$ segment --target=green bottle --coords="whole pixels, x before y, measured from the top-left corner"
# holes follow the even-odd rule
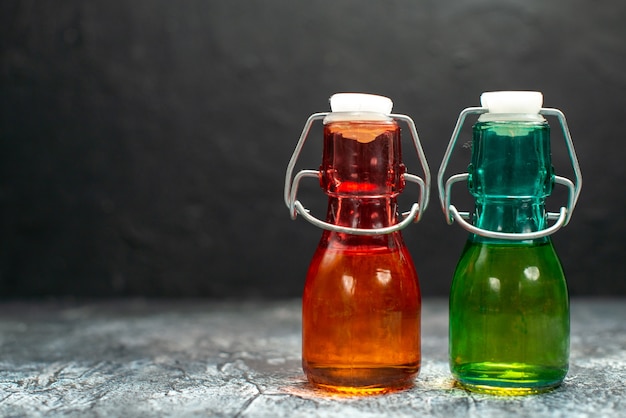
[[[440,179],[441,201],[450,222],[454,219],[469,230],[470,234],[455,271],[450,294],[449,357],[451,372],[460,386],[472,391],[504,395],[518,395],[544,392],[559,385],[567,374],[569,359],[569,303],[565,275],[549,235],[568,222],[580,189],[580,173],[563,114],[553,109],[542,109],[542,94],[537,92],[492,92],[481,95],[482,108],[470,108],[468,113],[482,113],[473,128],[472,157],[467,174],[453,176],[444,190]],[[567,179],[555,176],[551,163],[549,124],[541,114],[554,114],[561,119],[577,179],[577,186]],[[467,180],[469,190],[476,201],[473,214],[458,212],[454,206],[449,204],[451,185],[459,180]],[[547,213],[545,202],[556,182],[570,188],[570,204],[558,214]],[[452,140],[440,172],[441,179],[458,131]],[[549,228],[547,219],[556,219],[556,223]]]

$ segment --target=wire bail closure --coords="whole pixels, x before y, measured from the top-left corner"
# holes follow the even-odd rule
[[[314,225],[323,229],[341,233],[357,235],[380,235],[387,234],[401,230],[413,222],[419,221],[428,204],[431,176],[424,152],[422,148],[414,122],[409,116],[398,114],[387,114],[392,118],[404,122],[408,125],[417,154],[424,173],[425,180],[416,175],[407,173],[403,174],[405,181],[416,183],[420,188],[418,201],[413,203],[410,210],[402,213],[403,220],[393,225],[386,227],[369,229],[346,227],[332,224],[321,220],[312,215],[297,198],[297,193],[300,181],[304,178],[309,177],[319,178],[320,172],[316,170],[301,170],[294,177],[293,172],[296,164],[313,123],[318,120],[322,120],[332,112],[313,113],[307,120],[288,165],[286,173],[284,191],[284,202],[289,210],[292,219],[296,219],[298,214]]]
[[[469,174],[465,173],[453,175],[446,181],[445,186],[443,181],[448,163],[466,118],[470,113],[479,115],[490,111],[485,107],[470,107],[463,110],[460,114],[441,164],[437,177],[440,203],[448,224],[450,225],[455,221],[471,233],[490,238],[509,240],[529,240],[549,236],[569,223],[579,196],[582,184],[582,176],[571,137],[564,114],[560,110],[552,108],[541,108],[539,114],[547,116],[555,116],[560,123],[575,176],[575,183],[565,177],[555,176],[553,182],[567,187],[569,191],[567,206],[561,207],[559,212],[547,212],[547,219],[556,221],[553,225],[539,231],[524,233],[508,233],[486,230],[475,226],[468,222],[470,218],[470,212],[458,211],[451,201],[451,193],[452,185],[461,181],[467,181]]]

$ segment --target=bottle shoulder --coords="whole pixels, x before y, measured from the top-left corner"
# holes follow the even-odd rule
[[[537,243],[533,242],[515,242],[511,243],[474,241],[470,238],[465,247],[455,270],[453,282],[453,292],[469,292],[473,291],[491,293],[498,290],[506,288],[515,293],[536,292],[540,293],[539,289],[549,287],[554,288],[566,293],[564,272],[560,261],[551,240],[547,239]]]
[[[338,245],[335,241],[327,245],[323,241],[315,253],[308,269],[305,288],[305,298],[320,297],[324,295],[343,295],[343,301],[353,297],[373,297],[377,299],[392,295],[396,298],[416,298],[419,294],[419,286],[416,270],[408,251],[405,246],[390,247],[382,245]]]
[[[547,262],[559,261],[554,245],[549,236],[532,240],[525,240],[521,241],[496,239],[479,236],[471,233],[462,252],[461,259],[469,257],[475,257],[499,259],[515,259],[524,258],[530,261],[539,261],[544,260]]]

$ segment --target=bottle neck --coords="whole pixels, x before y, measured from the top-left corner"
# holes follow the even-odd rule
[[[550,156],[549,127],[545,121],[529,122],[505,121],[507,122],[479,122],[473,127],[472,161],[469,168],[469,189],[475,200],[474,224],[480,228],[491,231],[510,233],[525,233],[538,231],[546,228],[545,198],[551,193],[554,177]],[[475,239],[485,240],[482,236]]]
[[[545,229],[546,225],[546,217],[545,204],[543,199],[498,199],[482,198],[477,200],[475,208],[474,219],[474,224],[478,227],[485,230],[510,233],[526,233],[533,232]]]
[[[403,190],[405,167],[402,161],[400,139],[400,129],[398,125],[393,119],[379,121],[352,121],[332,122],[324,125],[324,139],[321,169],[321,186],[329,196],[363,198],[388,197],[396,196]]]
[[[363,229],[376,229],[391,226],[398,222],[397,201],[395,197],[364,198],[348,196],[329,196],[327,215],[326,221],[335,225]],[[325,230],[322,236],[321,245],[331,248],[346,250],[378,249],[379,250],[403,247],[403,242],[400,231],[385,234],[365,235],[356,235]]]
[[[320,169],[320,184],[329,198],[327,214],[327,222],[340,226],[363,229],[375,229],[393,226],[398,220],[396,196],[403,190],[405,166],[401,163],[400,130],[398,124],[392,119],[368,121],[340,121],[327,123],[324,128],[324,143],[322,163]],[[357,244],[374,243],[388,245],[399,233],[369,236],[331,233],[326,232],[325,237],[340,237],[341,242]]]
[[[327,222],[340,226],[363,229],[375,229],[387,227],[394,225],[398,221],[397,206],[397,201],[395,197],[363,198],[358,198],[350,196],[345,197],[330,196],[328,205],[327,216]]]

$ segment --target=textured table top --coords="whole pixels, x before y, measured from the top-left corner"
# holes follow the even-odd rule
[[[155,301],[121,301],[86,303],[0,303],[0,416],[140,416],[309,417],[381,417],[423,416],[446,417],[460,416],[481,417],[521,416],[546,417],[597,417],[626,416],[626,300],[572,300],[571,370],[562,386],[546,394],[507,398],[473,394],[453,387],[447,364],[447,300],[424,300],[422,333],[423,365],[414,387],[405,391],[370,397],[348,397],[323,393],[308,386],[300,366],[300,301],[275,302]]]

